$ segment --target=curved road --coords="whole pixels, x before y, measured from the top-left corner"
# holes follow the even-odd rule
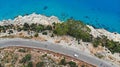
[[[114,65],[110,63],[106,62],[102,60],[92,56],[79,50],[75,49],[73,49],[69,47],[64,46],[51,43],[47,42],[43,42],[32,40],[24,39],[16,38],[14,39],[0,39],[0,47],[15,46],[24,46],[29,47],[40,48],[52,51],[67,55],[73,57],[74,57],[74,54],[77,54],[78,56],[79,57],[75,57],[75,58],[86,62],[94,65],[98,67],[120,67],[115,65]]]

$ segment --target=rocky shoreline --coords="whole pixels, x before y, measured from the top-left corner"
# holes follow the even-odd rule
[[[16,25],[23,25],[25,23],[30,23],[28,24],[36,23],[44,25],[53,25],[51,24],[55,22],[56,23],[61,23],[61,22],[57,17],[53,16],[48,17],[40,14],[36,14],[34,13],[29,15],[23,16],[20,15],[18,16],[13,20],[10,19],[6,20],[0,21],[0,24],[1,26],[13,24]],[[119,41],[120,43],[120,34],[116,32],[112,32],[114,33],[108,31],[104,29],[96,29],[93,27],[89,25],[87,25],[91,30],[91,34],[95,37],[97,37],[103,35],[104,35],[108,37],[108,39],[116,41]]]
[[[73,48],[82,50],[83,51],[92,55],[94,55],[98,53],[99,54],[104,56],[104,58],[101,58],[107,61],[110,61],[120,65],[120,53],[115,53],[113,54],[108,50],[105,49],[107,48],[99,46],[98,48],[94,48],[91,43],[80,41],[80,45],[77,45],[77,41],[72,37],[68,36],[56,36],[52,38],[48,35],[43,35],[39,33],[39,36],[41,36],[37,38],[33,38],[31,39],[39,40],[48,41],[54,43],[59,43],[61,45],[65,46],[69,46]],[[54,23],[61,23],[61,21],[56,17],[55,16],[47,17],[43,15],[33,13],[33,14],[28,15],[21,17],[23,16],[19,16],[17,17],[13,20],[6,20],[0,21],[0,24],[1,26],[13,24],[17,26],[18,25],[23,25],[24,23],[33,24],[31,23],[36,23],[44,25],[52,25]],[[116,33],[112,33],[104,29],[96,29],[91,26],[87,25],[91,30],[90,34],[91,33],[94,37],[97,37],[103,35],[107,36],[107,38],[111,40],[120,42],[120,34]],[[7,34],[4,33],[0,33],[0,37],[7,35]],[[13,36],[16,35],[17,35],[17,33],[16,31],[13,35]],[[27,34],[23,34],[26,35],[27,37]],[[26,33],[25,31],[24,33]]]
[[[97,37],[103,35],[107,36],[108,38],[109,39],[115,41],[120,42],[120,34],[116,32],[110,32],[104,29],[96,29],[91,26],[87,25],[91,30],[91,34],[95,37]]]

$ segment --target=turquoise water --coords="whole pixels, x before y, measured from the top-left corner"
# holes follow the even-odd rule
[[[118,0],[0,0],[0,20],[9,19],[15,19],[13,18],[19,15],[21,15],[30,14],[34,12],[39,14],[43,14],[49,16],[54,15],[58,17],[59,17],[60,20],[65,20],[69,18],[73,18],[75,19],[84,21],[87,25],[88,24],[95,26],[97,28],[104,28],[112,32],[119,32],[120,34],[120,3],[119,5],[120,1]]]

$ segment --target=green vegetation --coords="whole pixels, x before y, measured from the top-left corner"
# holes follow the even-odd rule
[[[24,49],[20,49],[17,51],[25,53],[27,51]]]
[[[78,62],[76,59],[65,56],[60,55],[55,53],[55,54],[54,53],[38,50],[40,49],[35,49],[24,47],[25,48],[21,47],[9,47],[5,48],[1,48],[0,51],[4,53],[0,53],[3,57],[0,57],[0,67],[16,67],[14,66],[21,67],[77,67],[78,64],[79,66],[80,67],[82,66],[78,63],[81,63],[81,61]],[[19,50],[24,52],[24,50],[20,50],[20,49],[24,49],[28,52],[23,53],[17,52],[15,51],[19,51]],[[89,66],[90,65],[86,63],[82,63],[85,64]],[[64,57],[60,60],[61,56]],[[76,60],[74,61],[69,61],[71,60]],[[41,52],[44,52],[42,55]],[[54,56],[55,55],[56,55],[56,56],[55,58]],[[53,56],[51,56],[52,54]],[[59,59],[60,61],[58,61]],[[19,60],[19,64],[18,62]],[[45,53],[47,54],[44,54]],[[65,58],[66,57],[68,58]]]
[[[80,66],[83,67],[85,67],[85,65]]]
[[[36,65],[36,67],[43,67],[44,66],[44,62],[38,62]]]
[[[120,53],[120,43],[119,42],[115,42],[112,40],[107,40],[106,43],[107,44],[103,46],[106,46],[112,53],[116,53],[114,52]]]
[[[43,54],[45,55],[42,55],[42,57],[47,57],[47,54]]]
[[[21,63],[25,63],[31,60],[31,55],[29,54],[28,53],[25,57],[24,56],[20,62]]]
[[[9,30],[8,33],[9,34],[13,33],[13,30]]]
[[[40,24],[36,26],[35,31],[36,32],[42,32],[44,30],[44,26]]]
[[[59,23],[57,24],[55,24],[54,34],[61,35],[59,36],[63,35],[67,35],[68,30],[68,26],[64,23],[60,23],[62,24]]]
[[[24,31],[28,31],[30,27],[28,23],[24,23],[23,28]]]
[[[90,33],[89,35],[90,30],[86,25],[81,22],[83,21],[78,21],[71,19],[67,20],[66,22],[62,23],[55,24],[54,34],[61,35],[59,36],[65,35],[69,35],[75,37],[77,39],[81,39],[86,42],[90,42],[92,37],[91,37]]]
[[[78,45],[80,40],[81,40],[85,42],[89,42],[93,43],[94,48],[95,47],[98,47],[100,44],[100,46],[104,46],[109,49],[112,53],[116,53],[114,52],[120,53],[120,43],[118,42],[112,41],[114,40],[109,40],[107,37],[103,36],[95,38],[90,34],[90,30],[91,31],[82,21],[78,21],[73,19],[68,19],[68,20],[62,23],[53,23],[53,25],[43,25],[35,23],[30,24],[26,23],[24,23],[24,25],[17,26],[19,25],[14,26],[13,24],[9,25],[0,26],[0,33],[4,33],[8,32],[8,34],[10,34],[14,33],[14,30],[17,30],[19,32],[23,30],[24,31],[26,31],[30,34],[32,32],[36,33],[34,35],[34,37],[38,37],[40,32],[41,33],[44,35],[45,35],[49,34],[45,31],[47,30],[51,32],[53,32],[51,36],[52,37],[56,36],[55,35],[59,36],[68,35],[74,37],[78,40]],[[9,37],[13,38],[15,36],[3,36],[5,39],[5,37]],[[33,36],[32,34],[31,37]]]
[[[75,62],[71,61],[67,63],[71,66],[69,67],[78,67]]]
[[[38,37],[39,36],[38,33],[35,33],[34,37]]]
[[[52,26],[48,25],[45,27],[45,30],[52,30]]]
[[[33,63],[31,62],[29,62],[27,66],[28,67],[33,67]]]
[[[118,42],[116,42],[112,40],[107,39],[107,37],[106,36],[102,36],[100,37],[94,38],[93,42],[92,42],[95,48],[96,47],[99,45],[107,47],[112,53],[116,53],[114,52],[120,53],[120,43]]]
[[[97,46],[102,44],[102,41],[100,37],[96,37],[98,38],[94,38],[93,42],[92,42],[94,47],[99,47]]]
[[[95,56],[101,59],[102,58],[104,58],[104,56],[98,53],[94,54]]]
[[[66,65],[67,63],[64,57],[63,60],[62,58],[59,64],[62,65]]]
[[[65,65],[64,66],[68,64],[69,64],[70,67],[78,67],[76,63],[72,61],[68,62],[67,62],[65,58],[61,59],[62,60],[58,63],[61,65]]]
[[[22,31],[22,28],[19,26],[18,25],[16,30],[19,32]]]
[[[47,32],[44,32],[41,34],[46,35],[47,35]]]
[[[1,65],[0,63],[0,67],[4,67]]]

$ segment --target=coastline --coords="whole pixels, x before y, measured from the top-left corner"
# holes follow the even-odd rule
[[[61,23],[64,21],[60,21],[58,17],[54,16],[52,16],[48,17],[44,15],[38,14],[33,13],[33,14],[22,16],[20,15],[15,18],[13,19],[15,20],[7,19],[9,20],[4,20],[0,21],[0,24],[1,26],[6,25],[13,24],[17,25],[21,25],[22,24],[23,25],[25,23],[30,23],[28,24],[35,23],[36,23],[44,25],[52,25],[53,22],[57,23]],[[108,39],[115,41],[116,41],[120,42],[120,34],[116,32],[109,32],[108,30],[97,28],[97,29],[92,26],[88,25],[85,25],[91,29],[91,32],[90,32],[95,38],[99,36],[104,35],[108,37]]]
[[[54,16],[48,17],[47,17],[43,15],[33,13],[33,14],[28,15],[24,16],[19,16],[14,19],[15,20],[9,20],[11,19],[7,20],[0,21],[0,25],[8,25],[12,24],[17,25],[23,25],[25,23],[30,23],[28,24],[35,23],[46,25],[53,25],[51,24],[55,22],[56,23],[62,23],[58,18]],[[108,39],[116,41],[119,41],[120,43],[120,34],[116,33],[112,33],[104,29],[96,29],[91,26],[87,25],[91,30],[91,32],[90,33],[95,37],[99,36],[104,35],[108,37]],[[72,45],[70,46],[73,48],[77,48],[78,49],[82,48],[84,52],[86,52],[90,54],[91,54],[90,49],[94,48],[90,46],[89,47],[88,49],[88,46],[87,46],[83,44],[87,44],[84,42],[80,42],[82,43],[82,47],[79,48],[79,46],[73,45],[77,43],[72,43],[73,41],[76,42],[74,39],[74,38],[68,36],[67,38],[69,39],[69,42],[71,42]],[[47,41],[53,42],[55,39],[56,41],[61,39],[63,37],[56,37],[53,39],[47,36],[43,36],[43,38],[50,39]],[[116,56],[116,54],[114,55],[108,53],[108,54],[105,55],[111,55],[115,57],[119,60],[118,58],[120,58],[120,57],[117,57],[119,54]],[[64,41],[59,44],[65,44],[68,46],[67,44],[68,44],[70,43],[66,43]],[[0,36],[5,34],[3,33],[1,33]]]
[[[110,32],[104,29],[95,29],[93,26],[87,25],[91,30],[91,32],[90,32],[94,37],[98,37],[99,36],[104,35],[108,37],[108,39],[118,42],[120,42],[120,34],[116,32]]]

